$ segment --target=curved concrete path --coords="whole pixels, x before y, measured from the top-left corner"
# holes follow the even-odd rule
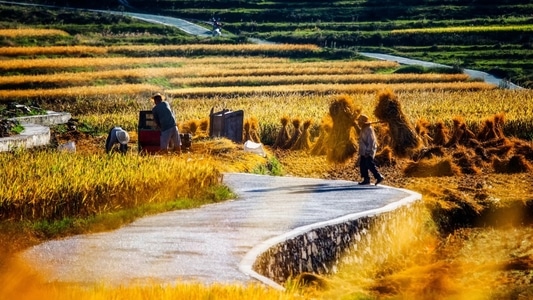
[[[193,209],[169,212],[143,218],[115,231],[93,234],[80,235],[40,244],[21,253],[21,257],[52,282],[73,282],[90,285],[101,283],[116,285],[153,282],[171,284],[180,281],[205,283],[244,284],[261,281],[270,285],[276,285],[253,271],[251,267],[256,257],[271,246],[291,237],[307,232],[311,228],[358,218],[363,216],[392,210],[401,205],[418,200],[422,197],[417,193],[385,186],[360,186],[350,181],[268,176],[236,173],[224,174],[224,182],[238,195],[237,199]]]

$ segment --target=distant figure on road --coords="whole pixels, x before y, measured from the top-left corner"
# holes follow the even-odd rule
[[[152,97],[155,105],[152,109],[154,120],[157,126],[161,130],[160,139],[160,148],[162,152],[167,152],[171,150],[178,153],[181,153],[181,141],[179,133],[174,114],[171,109],[169,103],[163,100],[163,97],[159,92]]]
[[[376,154],[377,149],[377,145],[376,136],[373,128],[371,125],[371,123],[366,115],[361,114],[358,119],[358,125],[360,129],[359,140],[359,164],[361,177],[363,178],[363,181],[359,182],[360,185],[366,185],[370,184],[369,170],[371,172],[376,180],[375,185],[377,185],[385,179],[378,171],[375,164],[374,158]]]
[[[118,126],[114,126],[116,127],[111,128],[108,134],[106,141],[105,147],[106,153],[110,153],[114,148],[115,144],[119,144],[118,151],[119,152],[123,154],[125,154],[126,153],[128,149],[129,135],[125,130]]]
[[[220,21],[220,19],[216,19],[214,16],[212,19],[213,24],[212,35],[215,36],[221,36],[222,34],[221,30],[222,24]]]

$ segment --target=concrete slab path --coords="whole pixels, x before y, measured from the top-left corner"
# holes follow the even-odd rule
[[[41,244],[21,253],[21,257],[52,282],[72,282],[91,285],[101,283],[116,285],[153,282],[171,284],[181,281],[202,283],[243,284],[261,281],[270,284],[267,279],[253,272],[251,265],[260,253],[283,240],[303,233],[314,227],[392,210],[398,206],[420,199],[420,194],[380,185],[360,186],[350,181],[287,177],[278,177],[236,173],[224,174],[223,182],[238,195],[237,199],[194,209],[169,212],[143,218],[115,231],[93,234],[80,235]]]

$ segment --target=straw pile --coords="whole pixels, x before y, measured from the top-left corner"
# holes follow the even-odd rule
[[[403,112],[399,101],[396,95],[391,90],[386,90],[378,93],[377,95],[378,103],[374,111],[375,116],[381,121],[387,123],[390,133],[392,144],[391,145],[395,155],[402,157],[407,157],[412,150],[416,150],[420,145],[422,143]]]
[[[438,146],[445,146],[448,142],[448,138],[449,132],[447,128],[445,126],[443,122],[438,122],[435,126],[435,130],[434,137],[432,143],[433,145]]]
[[[496,173],[504,173],[511,174],[531,171],[533,168],[529,162],[521,155],[514,155],[508,159],[501,159],[497,157],[493,157],[493,168]]]
[[[312,120],[306,120],[304,123],[303,127],[303,131],[294,144],[291,148],[291,150],[309,150],[312,146],[310,134],[310,127],[312,123]]]
[[[289,121],[290,120],[288,116],[282,116],[281,121],[282,127],[279,132],[275,142],[273,146],[273,148],[281,148],[286,144],[290,137],[290,135],[288,127],[287,128]]]
[[[260,140],[260,138],[258,132],[258,128],[259,128],[257,119],[252,117],[252,118],[247,119],[244,124],[244,140],[247,141],[249,140],[258,143],[262,142]]]
[[[476,138],[480,141],[488,141],[494,139],[504,138],[505,137],[503,132],[504,116],[503,114],[498,114],[486,119],[482,128],[478,134]]]
[[[472,143],[476,141],[476,136],[473,132],[468,129],[464,120],[462,117],[458,116],[453,119],[453,129],[452,136],[446,145],[446,147],[453,147],[459,145],[467,145]]]
[[[291,137],[287,143],[282,147],[285,149],[291,149],[295,144],[302,134],[300,127],[301,120],[297,118],[295,118],[294,120],[293,118],[292,124],[294,128],[293,133]]]
[[[433,177],[456,176],[461,175],[461,169],[449,158],[432,158],[434,159],[429,159],[417,161],[418,162],[413,161],[409,163],[403,171],[405,176],[412,177]]]
[[[322,122],[320,128],[319,135],[317,139],[310,149],[310,153],[313,155],[326,155],[327,151],[327,138],[332,128],[332,121],[329,115],[328,115],[322,119]]]
[[[415,127],[415,131],[421,139],[425,147],[428,147],[433,141],[429,134],[429,130],[430,122],[425,119],[419,119],[416,124]]]
[[[390,166],[395,164],[395,162],[392,149],[388,146],[386,146],[382,148],[382,150],[377,153],[376,152],[375,160],[376,164],[380,166]]]
[[[356,118],[360,113],[361,111],[360,107],[355,106],[352,98],[347,95],[338,95],[331,101],[329,109],[329,114],[333,123],[331,130],[327,138],[327,160],[330,162],[340,163],[344,162],[353,156],[357,150],[357,143],[354,130],[354,126]]]

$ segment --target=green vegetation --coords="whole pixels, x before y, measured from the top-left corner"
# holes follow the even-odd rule
[[[197,42],[208,43],[242,43],[246,37],[260,38],[274,42],[298,44],[314,44],[328,48],[349,51],[343,55],[353,55],[353,51],[373,51],[426,60],[449,65],[485,71],[525,87],[533,87],[533,31],[532,26],[533,2],[525,0],[460,1],[456,0],[438,1],[434,0],[374,1],[353,0],[349,1],[251,1],[238,0],[218,1],[196,0],[164,0],[160,1],[130,0],[130,5],[142,12],[178,17],[204,24],[208,27],[212,17],[220,18],[224,29],[237,35],[214,39],[192,37],[174,28],[141,22],[120,15],[87,12],[77,13],[71,10],[42,9],[2,5],[0,26],[9,27],[21,22],[30,25],[54,24],[54,28],[65,30],[72,37],[38,38],[20,38],[14,41],[5,39],[0,41],[4,45],[16,44],[33,45],[48,43],[63,45],[86,44],[180,44]],[[52,5],[127,11],[132,9],[110,1],[58,1],[36,0],[32,3]]]

